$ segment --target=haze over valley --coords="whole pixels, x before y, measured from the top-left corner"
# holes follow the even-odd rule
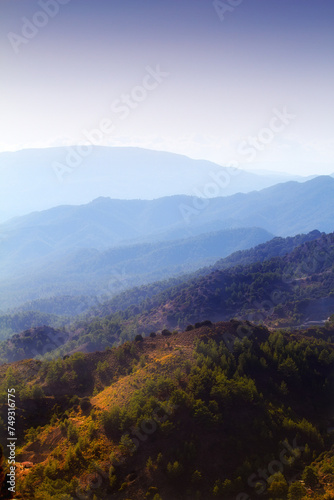
[[[334,1],[301,0],[169,0],[0,0],[1,81],[0,130],[0,500],[334,500],[334,99]]]

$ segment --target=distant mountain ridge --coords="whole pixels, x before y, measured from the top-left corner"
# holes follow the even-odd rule
[[[203,160],[195,160],[182,155],[138,148],[128,148],[93,146],[88,155],[82,156],[80,146],[24,150],[7,153],[0,153],[0,177],[7,180],[0,185],[0,222],[11,217],[66,204],[83,204],[101,196],[114,198],[133,199],[153,199],[180,194],[200,196],[206,196],[207,185],[215,183],[215,193],[207,196],[226,196],[240,192],[248,192],[261,189],[291,179],[305,180],[304,178],[280,173],[254,173],[240,169],[234,171],[211,162]]]
[[[329,232],[333,231],[334,199],[334,179],[329,176],[320,176],[303,183],[291,182],[276,185],[266,189],[245,194],[236,194],[232,196],[207,199],[183,196],[166,197],[153,200],[115,200],[108,198],[99,198],[85,205],[73,206],[61,206],[14,219],[0,226],[0,256],[5,259],[7,252],[15,253],[26,244],[25,256],[36,251],[37,258],[52,251],[61,251],[76,248],[93,248],[100,249],[122,244],[126,241],[132,243],[144,241],[175,239],[175,233],[191,236],[206,232],[218,230],[245,227],[260,227],[278,236],[291,236],[302,232],[306,233],[316,228],[321,231]]]
[[[35,294],[25,297],[23,301],[41,298],[40,284],[44,280],[43,296],[54,295],[55,286],[59,295],[71,294],[76,295],[91,293],[86,286],[82,287],[83,280],[90,280],[89,288],[95,295],[101,285],[100,278],[94,274],[99,269],[100,274],[104,272],[102,262],[106,257],[107,271],[111,270],[111,277],[105,276],[105,284],[111,281],[115,274],[124,274],[122,269],[115,267],[118,258],[116,248],[125,247],[124,253],[131,254],[130,246],[138,245],[125,267],[130,271],[126,277],[127,287],[172,276],[172,272],[180,273],[195,270],[196,261],[199,267],[215,262],[205,261],[206,256],[218,260],[220,256],[204,252],[202,258],[190,245],[199,245],[201,235],[211,232],[257,228],[273,235],[285,237],[317,230],[328,233],[334,230],[334,179],[329,176],[321,176],[302,183],[292,181],[249,193],[209,199],[203,199],[181,195],[151,200],[115,200],[101,197],[85,205],[73,206],[62,206],[16,218],[0,226],[0,246],[1,296],[8,300],[9,279],[15,279],[11,293],[17,295],[27,285],[27,290],[33,285]],[[151,266],[155,274],[137,282],[136,264],[141,265],[146,256],[140,254],[144,245],[156,245],[156,252],[153,260],[162,270],[168,266],[176,264],[175,269],[170,268],[167,274],[159,274],[158,267]],[[174,246],[174,262],[167,262],[171,255],[167,247],[170,240],[184,240],[182,244],[184,249],[185,239],[198,238],[192,244],[189,239],[187,252],[183,254],[188,260],[183,266]],[[66,282],[76,269],[82,277],[70,291]],[[53,275],[51,289],[43,272],[48,269]],[[230,253],[247,247],[235,245],[229,248]],[[265,236],[263,240],[253,240],[252,246],[267,240]],[[61,270],[66,272],[66,280],[62,278]],[[109,257],[98,255],[109,251]]]

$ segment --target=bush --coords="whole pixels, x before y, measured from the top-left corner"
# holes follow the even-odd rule
[[[312,488],[318,484],[318,477],[314,469],[310,466],[309,466],[305,468],[303,473],[302,478],[306,486],[308,486]]]
[[[142,335],[138,334],[139,335],[136,335],[134,340],[137,342],[139,342],[143,341],[143,339]]]
[[[75,394],[70,400],[69,402],[70,406],[77,406],[75,405],[79,404],[80,398]]]
[[[117,481],[117,476],[113,473],[115,472],[113,472],[109,474],[109,485],[111,489],[114,489],[116,485]]]
[[[148,335],[152,338],[155,338],[157,336],[155,332],[152,332]]]
[[[177,478],[182,474],[183,470],[183,468],[181,464],[177,461],[173,462],[174,463],[169,462],[167,466],[167,472],[168,476],[172,479],[176,479]]]
[[[288,495],[288,500],[301,500],[306,493],[306,491],[303,485],[299,482],[294,482],[289,486]]]
[[[77,428],[72,424],[74,423],[70,422],[67,429],[67,437],[69,441],[73,443],[77,443],[79,436],[79,434]]]
[[[88,411],[91,407],[90,399],[87,397],[85,397],[81,399],[80,403],[80,407],[83,412]]]
[[[283,475],[283,478],[276,478],[272,481],[270,485],[269,484],[268,492],[271,498],[285,498],[288,490],[288,485]]]
[[[165,330],[161,330],[163,331],[161,332],[163,336],[170,336],[173,334],[167,329],[163,329]]]
[[[41,398],[45,397],[45,395],[42,388],[40,386],[34,385],[31,390],[31,398],[35,400],[41,399]]]
[[[197,470],[195,470],[192,475],[191,481],[194,483],[196,483],[200,482],[202,478],[202,473]]]
[[[106,380],[108,377],[109,369],[109,365],[107,360],[103,361],[105,362],[100,361],[98,362],[96,370],[98,375],[99,375],[102,380]]]
[[[159,488],[152,486],[148,488],[148,490],[145,495],[145,498],[152,499],[150,498],[155,498],[155,497],[158,493],[158,489]]]
[[[121,419],[121,411],[119,407],[115,405],[108,413],[107,411],[102,414],[102,423],[104,427],[106,434],[110,437],[114,437],[118,435],[120,431]]]

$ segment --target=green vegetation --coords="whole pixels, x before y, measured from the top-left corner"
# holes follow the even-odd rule
[[[4,340],[9,337],[31,328],[46,325],[56,328],[60,328],[69,323],[69,317],[61,317],[54,314],[44,313],[32,310],[26,310],[28,311],[17,312],[12,314],[0,315],[0,340]]]
[[[67,495],[72,499],[77,491],[103,499],[114,493],[120,499],[171,499],[196,498],[233,500],[242,492],[245,498],[257,498],[306,499],[306,491],[312,491],[312,498],[330,498],[334,475],[334,460],[330,451],[334,439],[326,430],[331,426],[332,410],[334,351],[326,336],[334,334],[333,327],[319,329],[317,338],[306,331],[290,335],[282,330],[271,332],[264,328],[233,320],[228,323],[198,323],[197,327],[177,335],[148,337],[139,342],[127,343],[118,348],[85,355],[78,353],[67,358],[45,362],[23,361],[7,369],[1,389],[3,398],[8,383],[17,387],[19,407],[23,409],[25,417],[20,422],[25,435],[20,436],[18,462],[27,460],[30,450],[34,450],[33,468],[23,475],[19,473],[19,499],[31,500]],[[39,416],[31,406],[32,395],[38,400]],[[27,384],[31,389],[29,399],[24,396]]]
[[[108,301],[103,302],[66,327],[66,334],[56,346],[46,338],[38,338],[25,332],[0,345],[0,360],[13,361],[46,353],[53,351],[52,356],[62,356],[75,350],[94,351],[134,339],[136,335],[147,335],[153,331],[184,329],[188,324],[211,318],[225,320],[236,317],[276,327],[298,325],[310,317],[324,321],[334,308],[333,234],[323,235],[315,240],[320,233],[315,231],[307,235],[300,235],[293,238],[276,238],[251,250],[236,253],[218,262],[215,266],[201,270],[191,276],[159,282],[125,291]],[[18,320],[23,315],[27,324],[37,320],[39,316],[28,312],[18,314]],[[27,345],[30,336],[32,345]]]
[[[7,410],[6,401],[8,387],[15,387],[17,410],[18,463],[33,462],[32,468],[18,468],[18,500],[80,498],[104,499],[114,495],[118,500],[248,499],[255,498],[293,500],[311,498],[329,500],[334,497],[334,443],[332,403],[334,384],[334,322],[332,313],[334,304],[334,233],[314,240],[315,234],[288,253],[303,237],[285,240],[279,239],[230,259],[225,266],[221,261],[215,268],[203,270],[186,281],[161,282],[124,292],[67,325],[30,327],[0,345],[2,361],[15,361],[9,365],[0,365],[0,438],[5,443]],[[14,319],[26,325],[38,318],[34,313],[19,313]],[[312,317],[328,320],[321,326],[302,327],[301,323]],[[0,464],[0,479],[4,480],[7,468]],[[243,264],[231,267],[234,258]],[[216,318],[230,321],[212,323]]]

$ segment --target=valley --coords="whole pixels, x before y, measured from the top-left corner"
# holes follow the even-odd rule
[[[1,225],[0,338],[0,436],[3,443],[6,435],[6,400],[8,387],[15,389],[17,422],[16,495],[17,500],[75,500],[86,499],[187,500],[200,499],[249,500],[255,498],[305,500],[309,498],[329,500],[334,495],[333,418],[334,314],[334,234],[332,230],[333,179],[329,176],[284,183],[253,192],[202,200],[183,195],[151,200],[118,200],[100,197],[87,204],[62,206],[12,219]],[[2,480],[1,497],[12,499]],[[4,462],[0,475],[9,472]]]

